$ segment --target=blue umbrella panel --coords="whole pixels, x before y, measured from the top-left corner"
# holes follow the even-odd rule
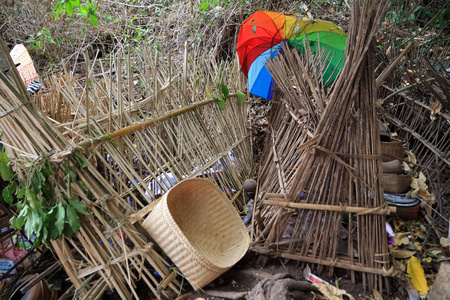
[[[265,66],[268,59],[275,58],[281,50],[281,44],[278,44],[265,51],[259,56],[254,60],[249,69],[248,76],[248,82],[250,93],[254,95],[259,96],[266,99],[273,99],[273,94],[274,80],[269,72]]]

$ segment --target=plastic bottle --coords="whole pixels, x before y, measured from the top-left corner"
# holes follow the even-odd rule
[[[253,200],[251,200],[246,204],[245,208],[247,212],[247,214],[243,219],[244,224],[247,224],[250,220],[252,216],[253,210]]]

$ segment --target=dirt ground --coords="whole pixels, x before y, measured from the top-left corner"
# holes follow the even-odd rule
[[[210,296],[216,292],[229,292],[233,293],[250,291],[261,281],[265,279],[270,278],[275,274],[286,273],[290,274],[294,279],[304,281],[303,268],[301,263],[294,261],[285,261],[281,259],[273,259],[264,267],[258,266],[256,262],[257,255],[250,251],[238,264],[210,284],[186,299],[193,300],[200,298],[212,300],[225,299],[231,299],[229,298]],[[370,299],[374,299],[371,292],[364,290],[362,284],[353,284],[347,271],[340,269],[335,269],[333,276],[325,270],[319,277],[334,285],[338,284],[339,288],[345,290],[357,300]],[[391,295],[383,295],[383,299],[407,299],[407,296],[402,297],[395,287],[391,285],[391,290],[396,292]],[[305,292],[303,298],[297,299],[324,299],[319,292]]]

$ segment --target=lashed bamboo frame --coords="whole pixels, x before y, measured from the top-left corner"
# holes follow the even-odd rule
[[[189,61],[187,48],[184,63],[180,66],[172,63],[170,57],[160,58],[161,54],[144,49],[143,59],[129,52],[119,52],[112,56],[109,62],[94,59],[92,64],[86,56],[86,78],[80,81],[69,73],[51,79],[48,87],[51,91],[39,95],[32,101],[17,79],[13,82],[7,79],[0,81],[1,111],[11,113],[0,119],[0,125],[4,130],[3,140],[10,157],[32,161],[44,154],[50,155],[53,162],[68,160],[77,170],[78,175],[94,199],[76,184],[72,184],[72,189],[78,198],[88,204],[90,215],[82,217],[84,225],[75,237],[52,241],[52,245],[79,296],[84,299],[100,297],[107,289],[116,290],[122,299],[138,298],[135,280],[142,279],[157,298],[170,296],[162,286],[172,289],[172,295],[180,292],[181,284],[174,276],[173,266],[166,262],[155,249],[139,222],[152,208],[148,194],[154,200],[158,197],[149,185],[158,186],[161,193],[170,188],[163,180],[172,176],[178,181],[199,176],[208,178],[220,186],[237,207],[243,205],[242,183],[252,170],[250,134],[247,128],[247,103],[239,103],[233,91],[237,88],[243,90],[242,75],[230,65],[217,66],[213,61],[195,62]],[[217,83],[228,84],[231,93],[226,102],[226,111],[219,110],[213,91]],[[87,166],[81,169],[71,154],[75,151],[85,157]],[[100,69],[102,73],[98,76],[92,72]],[[63,183],[59,187],[63,192],[66,188]],[[134,245],[125,242],[125,236]]]
[[[362,283],[366,288],[389,292],[389,282],[387,277],[392,275],[394,270],[390,265],[384,226],[387,210],[382,210],[385,206],[379,174],[381,169],[379,137],[375,107],[376,89],[372,66],[372,40],[382,13],[383,1],[353,2],[352,20],[347,42],[346,59],[343,69],[344,76],[339,77],[330,95],[322,100],[317,92],[312,93],[308,88],[314,91],[315,86],[309,78],[307,68],[299,67],[304,73],[293,71],[296,65],[304,66],[304,61],[309,59],[292,61],[289,52],[285,49],[285,65],[270,62],[267,66],[285,94],[285,112],[281,111],[283,100],[277,109],[281,112],[274,119],[274,133],[280,133],[281,139],[272,138],[274,147],[269,148],[262,174],[259,192],[281,193],[266,183],[278,180],[287,182],[287,193],[274,201],[259,199],[261,222],[254,222],[253,237],[253,249],[260,253],[319,264],[319,272],[322,266],[341,267],[351,270],[352,280],[356,280],[354,271],[361,271]],[[301,122],[294,132],[297,139],[286,138],[283,131],[290,128],[289,124],[305,118],[299,109],[304,109],[311,116],[319,115],[313,138],[304,129]],[[339,235],[342,228],[343,210],[339,207],[352,207],[353,212],[349,212],[347,253],[338,253]],[[299,140],[304,143],[296,157],[277,145]],[[294,163],[297,168],[294,179],[285,180],[282,174]],[[288,224],[293,221],[294,225],[292,236],[283,240],[282,236]],[[298,108],[290,113],[290,102],[297,103]],[[326,110],[320,110],[320,103],[328,103]],[[356,227],[352,220],[358,221]],[[361,215],[364,210],[369,214]]]

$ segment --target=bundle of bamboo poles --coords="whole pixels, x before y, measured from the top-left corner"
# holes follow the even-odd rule
[[[70,194],[87,205],[89,215],[78,215],[83,224],[76,235],[52,241],[51,244],[75,288],[77,295],[84,299],[97,299],[108,289],[117,291],[122,299],[139,298],[135,282],[141,279],[156,297],[173,297],[180,293],[182,285],[176,277],[176,267],[167,262],[154,246],[139,223],[151,211],[158,198],[175,184],[187,178],[204,177],[219,185],[238,209],[243,204],[242,183],[252,172],[251,147],[247,124],[247,103],[238,103],[234,89],[242,89],[242,77],[229,65],[218,66],[213,62],[189,62],[187,51],[183,62],[180,66],[158,53],[145,50],[141,56],[122,51],[111,56],[110,62],[86,58],[86,77],[80,80],[67,73],[49,80],[48,91],[32,99],[27,93],[15,69],[11,80],[3,76],[0,81],[0,105],[3,116],[0,123],[3,132],[2,141],[17,173],[26,181],[26,168],[45,157],[52,163],[57,178],[64,178],[64,164],[74,167],[79,181],[66,184],[65,180],[57,181],[57,189],[64,194]],[[226,83],[230,91],[224,112],[218,108],[215,88],[221,83]],[[83,158],[86,166],[81,166],[74,153]],[[2,54],[7,53],[6,46],[1,42]]]
[[[261,199],[259,204],[263,206],[279,206],[283,209],[269,209],[272,213],[258,224],[259,231],[254,232],[255,243],[253,249],[261,253],[317,264],[320,272],[321,266],[339,267],[351,270],[352,280],[356,280],[354,271],[361,271],[363,286],[381,291],[389,291],[388,277],[392,272],[388,251],[385,227],[386,216],[389,212],[385,205],[380,179],[381,167],[378,125],[375,107],[376,90],[373,66],[373,38],[381,19],[386,1],[354,1],[347,43],[345,63],[342,72],[346,76],[340,76],[328,98],[327,104],[312,138],[308,139],[303,135],[304,144],[296,149],[301,155],[296,166],[296,173],[285,194],[266,194],[266,199]],[[345,241],[340,238],[342,231],[349,237]],[[348,221],[343,222],[344,211],[348,213]],[[314,101],[319,105],[319,97],[314,96]],[[288,232],[289,225],[292,230]]]

